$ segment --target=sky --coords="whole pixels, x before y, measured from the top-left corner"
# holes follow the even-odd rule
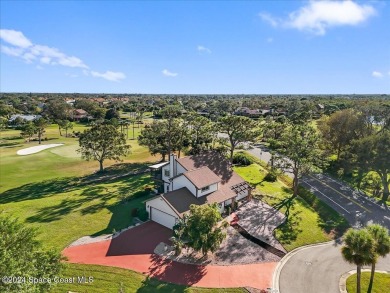
[[[0,0],[0,92],[127,93],[162,94],[390,94],[390,1],[297,1],[68,1],[12,1]]]

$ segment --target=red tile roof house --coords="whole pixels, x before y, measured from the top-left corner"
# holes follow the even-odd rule
[[[88,114],[85,110],[81,109],[75,109],[73,112],[73,119],[75,120],[79,120],[88,116]]]
[[[224,156],[216,152],[206,152],[201,154],[187,157],[179,158],[172,154],[169,161],[157,164],[149,167],[152,171],[152,175],[156,183],[157,190],[162,193],[146,202],[146,209],[151,220],[156,222],[171,229],[189,210],[191,204],[199,205],[217,203],[221,213],[224,211],[225,207],[229,206],[234,202],[248,201],[251,195],[251,188],[248,183],[232,170],[230,163]]]

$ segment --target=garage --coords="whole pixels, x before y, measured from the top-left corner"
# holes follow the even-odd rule
[[[176,218],[169,214],[159,210],[153,207],[151,207],[150,212],[150,219],[170,229],[172,229],[176,222]]]

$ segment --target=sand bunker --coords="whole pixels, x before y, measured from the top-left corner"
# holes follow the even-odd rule
[[[18,151],[17,152],[18,155],[28,155],[40,152],[41,151],[50,148],[57,147],[63,145],[62,143],[60,144],[53,144],[41,145],[27,148],[23,149],[22,149]]]

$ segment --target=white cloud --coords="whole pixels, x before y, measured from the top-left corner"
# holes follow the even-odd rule
[[[115,81],[117,82],[121,80],[126,78],[125,74],[121,72],[117,72],[107,71],[105,73],[101,73],[94,71],[92,71],[90,72],[93,77],[100,77],[110,81]]]
[[[271,43],[275,40],[274,39],[270,37],[269,38],[268,37],[266,41],[268,42],[266,43]]]
[[[49,47],[44,45],[34,44],[24,36],[23,32],[12,30],[1,30],[1,39],[9,45],[13,46],[8,46],[2,45],[1,49],[3,53],[16,57],[20,57],[29,63],[38,58],[41,63],[46,64],[50,64],[54,65],[58,64],[64,66],[69,67],[88,68],[81,59],[74,56],[69,56],[59,50],[60,49]]]
[[[1,52],[2,52],[10,56],[18,57],[22,56],[23,52],[23,49],[12,47],[1,45]]]
[[[36,56],[29,52],[28,52],[24,54],[23,54],[22,58],[27,62],[29,63],[33,63],[31,62],[36,59]]]
[[[39,70],[43,70],[44,68],[42,66],[38,65],[35,67]]]
[[[372,76],[378,78],[382,78],[383,76],[383,74],[381,72],[377,71],[373,71],[372,74]]]
[[[179,74],[178,73],[174,73],[169,71],[170,70],[165,69],[162,71],[163,75],[171,77],[175,77]]]
[[[8,45],[1,45],[1,52],[10,56],[21,58],[27,63],[31,63],[36,60],[41,64],[60,65],[67,67],[78,68],[83,69],[83,74],[87,76],[91,75],[94,77],[100,77],[112,81],[118,81],[127,77],[121,72],[106,71],[105,73],[101,73],[94,71],[89,72],[89,68],[80,58],[73,56],[69,56],[62,52],[56,48],[32,43],[29,39],[25,37],[23,33],[19,31],[4,29],[0,29],[0,38]],[[36,69],[42,69],[42,66],[38,65],[37,64]],[[76,77],[78,75],[72,75],[72,77]]]
[[[201,45],[198,45],[197,48],[198,51],[202,53],[207,53],[211,54],[211,50],[210,49],[205,47]]]
[[[313,33],[317,35],[324,35],[329,27],[344,26],[354,26],[364,22],[365,21],[376,13],[375,9],[369,5],[360,5],[351,0],[335,1],[325,0],[323,1],[311,1],[300,9],[289,14],[288,18],[284,20],[278,19],[268,14],[260,13],[260,17],[274,27],[279,26],[296,29]]]
[[[40,63],[41,62],[45,64],[50,64],[51,62],[51,58],[49,57],[43,57],[40,59]]]
[[[6,42],[14,46],[22,48],[27,48],[31,46],[33,46],[32,45],[31,41],[24,36],[22,32],[18,31],[5,29],[1,29],[0,32],[0,38],[4,40]]]
[[[39,45],[34,45],[31,49],[31,53],[37,56],[41,56],[40,61],[45,64],[50,64],[54,65],[57,64],[69,67],[88,68],[81,59],[78,58],[73,56],[68,56],[56,48],[52,48],[47,46]]]
[[[65,75],[70,77],[75,78],[79,76],[76,74],[65,73]]]
[[[276,27],[279,25],[280,21],[280,20],[275,18],[269,14],[262,12],[264,13],[259,13],[260,18],[264,21],[271,25],[271,26]]]

